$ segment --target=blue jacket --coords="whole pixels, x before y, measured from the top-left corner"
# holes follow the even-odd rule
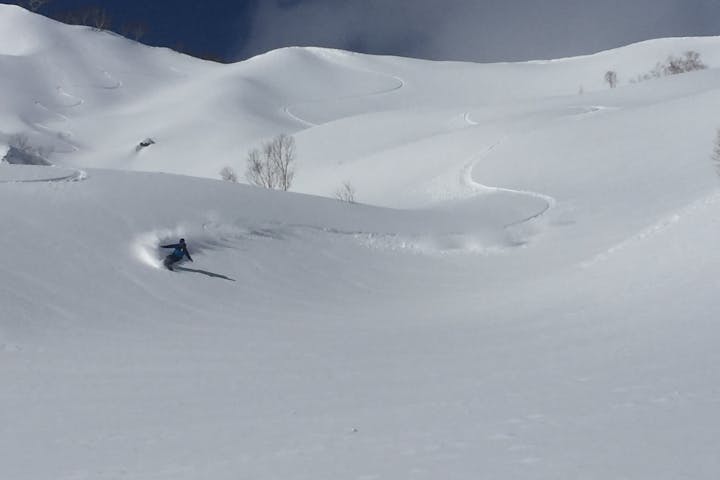
[[[174,257],[179,260],[186,256],[191,261],[193,261],[187,249],[186,244],[181,244],[177,243],[179,244],[162,245],[161,248],[173,248],[174,250],[170,255]]]

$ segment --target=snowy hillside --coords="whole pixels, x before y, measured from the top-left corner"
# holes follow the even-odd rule
[[[544,62],[482,65],[369,56],[316,48],[285,48],[233,65],[214,64],[89,29],[58,24],[15,7],[0,4],[0,158],[21,138],[55,166],[0,164],[0,477],[14,480],[177,479],[715,479],[720,473],[719,277],[720,193],[710,157],[720,101],[720,38],[663,39],[584,57]],[[214,180],[224,165],[242,172],[247,151],[280,132],[297,138],[298,174],[291,194]],[[710,69],[631,84],[668,56],[695,49]],[[163,245],[186,237],[193,259],[172,273],[162,268]],[[363,205],[351,205],[328,198],[345,181],[352,182]],[[609,69],[618,72],[620,86],[610,90],[602,78]],[[156,143],[138,151],[135,146],[148,137]]]

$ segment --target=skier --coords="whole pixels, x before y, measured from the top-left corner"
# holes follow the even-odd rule
[[[178,262],[182,260],[186,256],[192,262],[194,261],[189,254],[185,240],[182,237],[177,244],[163,245],[162,244],[161,248],[172,248],[175,250],[165,258],[163,263],[166,268],[173,271],[173,265]]]

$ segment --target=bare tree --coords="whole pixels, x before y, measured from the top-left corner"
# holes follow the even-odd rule
[[[53,18],[65,23],[75,25],[83,25],[92,27],[99,30],[105,28],[109,28],[110,24],[109,16],[105,10],[98,7],[85,7],[66,11],[53,15]]]
[[[224,167],[223,167],[219,173],[221,177],[224,181],[228,181],[233,183],[237,183],[238,181],[238,177],[235,171],[232,167],[226,166]]]
[[[129,22],[122,25],[120,33],[124,36],[138,41],[149,31],[147,24],[143,22]]]
[[[248,153],[246,173],[246,179],[253,185],[271,189],[275,187],[275,181],[273,171],[269,163],[257,148]]]
[[[604,77],[605,81],[610,87],[611,88],[616,88],[616,87],[618,83],[618,77],[616,72],[614,71],[607,71]]]
[[[291,187],[294,176],[295,142],[294,138],[285,134],[281,134],[266,145],[264,149],[269,158],[277,179],[277,188],[286,192]]]
[[[341,201],[349,203],[356,203],[356,191],[353,185],[349,181],[345,181],[339,189],[335,193],[335,198]]]
[[[78,23],[89,26],[97,30],[110,30],[112,23],[111,18],[108,12],[103,8],[95,6],[93,7],[89,7],[83,10],[79,11],[77,15]]]
[[[283,134],[262,145],[262,150],[256,149],[249,152],[247,159],[246,178],[251,184],[271,189],[289,190],[294,179],[295,141],[293,137]]]
[[[27,9],[31,11],[36,12],[43,8],[46,4],[50,2],[50,0],[26,0],[22,3]]]

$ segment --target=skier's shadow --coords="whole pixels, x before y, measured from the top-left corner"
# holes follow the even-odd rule
[[[178,266],[173,269],[175,270],[187,272],[198,273],[210,277],[214,278],[218,278],[234,282],[236,281],[235,279],[219,274],[203,270],[194,269],[183,267]]]

